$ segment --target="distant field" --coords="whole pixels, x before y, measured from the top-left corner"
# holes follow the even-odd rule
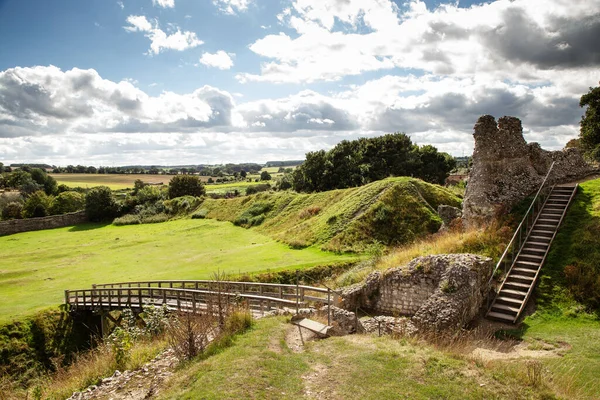
[[[50,174],[55,178],[59,184],[64,184],[70,187],[78,187],[89,188],[102,185],[107,186],[113,190],[127,189],[134,187],[134,182],[139,179],[147,183],[162,183],[167,185],[173,176],[167,175],[130,174]],[[241,192],[245,192],[245,187],[266,182],[253,182],[239,181],[234,182],[207,184],[206,188],[207,192],[225,192],[237,189]],[[206,183],[210,177],[206,176],[200,176],[201,180]],[[259,179],[261,175],[249,175],[248,178],[255,179]],[[273,179],[283,174],[272,174]],[[273,181],[267,181],[273,185]],[[213,176],[213,180],[218,179]]]
[[[208,279],[217,270],[233,273],[302,268],[351,260],[357,256],[326,253],[314,248],[295,250],[255,231],[236,227],[229,223],[212,220],[178,220],[159,224],[122,226],[87,224],[79,226],[24,233],[0,237],[0,323],[25,316],[49,306],[60,304],[64,296],[64,290],[89,287],[93,283],[116,281],[163,279]]]
[[[64,184],[70,187],[80,187],[87,188],[104,185],[109,187],[113,190],[125,189],[134,187],[134,182],[138,179],[148,183],[162,183],[167,184],[173,176],[166,175],[132,174],[50,174],[60,184]],[[206,181],[209,177],[203,177]]]

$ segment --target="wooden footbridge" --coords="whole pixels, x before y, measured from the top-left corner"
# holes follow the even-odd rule
[[[554,162],[519,226],[496,267],[494,274],[504,266],[510,267],[505,272],[503,281],[487,313],[488,318],[504,322],[516,323],[522,314],[531,295],[558,230],[577,191],[578,184],[549,186],[547,182],[553,167]]]
[[[90,289],[65,290],[65,303],[71,311],[91,311],[102,313],[118,310],[130,309],[136,313],[142,312],[144,307],[150,305],[167,307],[170,311],[198,313],[220,311],[225,305],[240,304],[251,310],[254,316],[261,316],[278,309],[286,309],[294,313],[308,305],[333,305],[338,295],[329,289],[303,285],[204,280],[165,280],[163,281],[143,281],[95,284]]]

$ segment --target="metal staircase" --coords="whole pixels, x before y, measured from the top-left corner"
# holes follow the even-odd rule
[[[551,168],[541,187],[498,264],[495,271],[502,265],[510,265],[508,272],[487,313],[488,318],[504,322],[516,323],[523,311],[533,291],[536,282],[555,236],[560,226],[568,208],[577,190],[577,184],[569,185],[558,185],[551,188],[544,188],[551,170]]]

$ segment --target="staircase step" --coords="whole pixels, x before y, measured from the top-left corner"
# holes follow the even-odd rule
[[[559,221],[560,218],[552,219],[554,218],[543,217],[543,218],[541,217],[537,219],[538,224],[539,223],[541,222],[543,223],[553,225],[551,224],[557,225]]]
[[[525,254],[521,253],[519,256],[519,259],[525,258],[527,259],[538,260],[540,261],[543,260],[544,256],[535,255],[531,254]],[[526,261],[528,260],[524,260]]]
[[[526,291],[521,291],[510,289],[503,288],[499,293],[501,295],[503,294],[508,295],[512,295],[526,297],[527,293]]]
[[[504,285],[506,286],[507,285],[520,288],[529,289],[531,286],[531,284],[524,284],[519,282],[505,281]]]
[[[500,304],[495,304],[492,306],[492,310],[496,309],[496,310],[500,309],[499,310],[507,311],[515,313],[515,314],[519,312],[519,308],[517,307]]]
[[[559,216],[561,216],[564,211],[564,208],[562,207],[558,207],[554,208],[547,206],[542,210],[542,215]]]
[[[517,260],[515,263],[516,265],[520,265],[531,266],[538,268],[540,265],[540,263],[538,262],[534,262],[521,260]]]
[[[536,226],[535,224],[534,229],[539,230],[544,230],[549,231],[547,230],[553,231],[556,229],[556,225],[541,224],[537,224],[536,222]]]
[[[515,272],[521,274],[526,273],[524,274],[529,273],[536,274],[538,270],[538,269],[520,268],[512,268],[511,272]]]
[[[534,240],[527,240],[529,241],[525,242],[525,246],[534,246],[543,247],[544,249],[548,248],[548,242],[538,242]],[[532,239],[531,235],[528,239]]]
[[[532,239],[536,241],[534,242],[527,242],[531,244],[536,243],[536,245],[543,245],[548,246],[551,237],[547,236],[543,236],[535,235],[536,234],[529,236],[529,239]],[[548,241],[545,243],[541,241],[543,241]],[[533,234],[534,232],[532,231],[531,233]]]
[[[529,247],[523,247],[521,250],[522,255],[523,253],[527,254],[528,252],[540,254],[545,254],[546,252],[547,245],[546,248],[540,249],[541,248]],[[530,244],[531,243],[526,243],[525,246],[529,246]]]
[[[489,312],[487,315],[488,317],[501,320],[513,322],[515,317],[507,314],[496,312]]]
[[[514,304],[520,305],[524,302],[521,300],[509,297],[502,296],[498,296],[495,301],[497,302],[498,301],[508,302]]]
[[[305,318],[301,320],[294,323],[299,326],[309,330],[315,333],[320,336],[328,336],[328,331],[331,327],[320,323],[316,321]]]
[[[511,273],[507,278],[507,279],[512,280],[520,280],[525,281],[528,283],[532,282],[534,278],[535,277],[529,276],[514,274]]]

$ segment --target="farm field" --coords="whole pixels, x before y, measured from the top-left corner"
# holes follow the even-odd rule
[[[107,186],[113,190],[125,189],[134,187],[134,182],[138,179],[148,183],[160,183],[167,184],[173,176],[167,175],[133,174],[49,174],[60,184],[64,184],[70,187],[77,187],[90,188],[96,186]],[[208,179],[207,176],[202,178]]]
[[[134,187],[134,182],[139,179],[147,183],[159,183],[168,184],[173,175],[128,174],[49,174],[60,184],[64,184],[70,187],[78,187],[89,188],[102,185],[108,187],[113,190],[120,190]],[[245,192],[246,187],[262,183],[267,183],[274,184],[274,181],[253,182],[261,176],[259,175],[248,175],[253,181],[251,182],[244,181],[208,184],[206,186],[207,192],[225,192],[232,191],[236,189],[241,192]],[[210,177],[205,176],[200,176],[200,178],[205,184]],[[271,174],[274,178],[284,174]]]
[[[164,279],[208,279],[217,271],[233,273],[302,268],[352,260],[356,255],[338,255],[321,251],[315,248],[295,250],[255,231],[236,227],[229,223],[212,220],[177,220],[159,224],[122,226],[91,224],[11,235],[0,237],[0,324],[34,313],[38,310],[61,303],[64,296],[64,290],[88,287],[94,283],[117,281]]]

